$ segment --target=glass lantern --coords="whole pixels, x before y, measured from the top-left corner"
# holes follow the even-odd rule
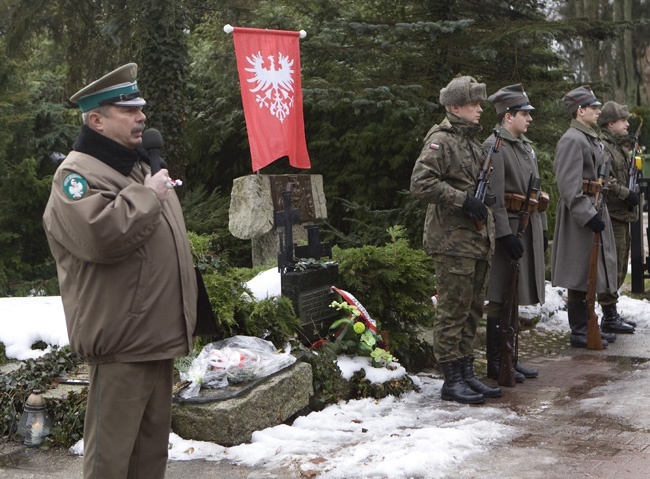
[[[51,427],[51,421],[47,413],[44,399],[40,390],[34,390],[25,403],[23,413],[18,424],[18,434],[24,438],[24,445],[31,447],[37,447],[43,444],[46,436],[49,435]]]

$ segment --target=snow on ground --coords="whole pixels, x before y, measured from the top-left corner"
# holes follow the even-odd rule
[[[525,425],[525,418],[520,418],[514,412],[488,406],[472,407],[440,400],[441,378],[434,375],[417,375],[412,378],[421,387],[421,392],[410,392],[399,398],[388,397],[381,400],[363,399],[340,403],[299,418],[291,425],[281,425],[254,432],[251,443],[226,448],[217,444],[183,439],[172,433],[170,439],[169,460],[227,460],[243,465],[269,468],[296,467],[308,475],[317,471],[322,479],[390,477],[396,479],[414,477],[440,477],[471,456],[483,452],[488,445],[506,442],[521,433]],[[0,298],[0,342],[4,343],[8,357],[24,360],[44,355],[51,348],[32,350],[31,345],[37,341],[60,346],[69,344],[60,297]],[[565,303],[566,290],[546,285],[546,305],[521,307],[521,314],[526,317],[540,317],[538,328],[550,330],[568,331]],[[580,407],[601,411],[606,406],[610,413],[629,416],[635,411],[617,411],[615,407],[619,393],[635,394],[634,382],[603,386],[594,397],[583,400]],[[618,309],[624,316],[633,318],[641,329],[650,328],[650,308],[647,302],[621,296]],[[279,295],[279,273],[274,269],[262,273],[248,284],[257,298]],[[361,367],[371,370],[362,358],[341,357],[338,363],[347,376]],[[376,370],[374,380],[380,382],[395,374],[406,374],[402,367],[398,371]],[[640,382],[650,380],[650,367],[640,367],[634,373]],[[83,440],[70,449],[75,454],[83,454]],[[630,390],[620,390],[627,383]]]

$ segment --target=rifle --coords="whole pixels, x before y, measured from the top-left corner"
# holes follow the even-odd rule
[[[643,123],[643,117],[637,117],[641,120],[635,134],[634,139],[634,144],[633,148],[631,152],[628,171],[628,189],[638,194],[639,192],[638,180],[639,174],[639,170],[637,166],[637,153],[639,150],[639,138],[641,130]]]
[[[603,350],[604,348],[598,322],[598,317],[595,311],[596,290],[598,263],[599,255],[602,244],[601,232],[593,233],[593,239],[589,262],[588,278],[586,298],[586,303],[588,315],[587,334],[587,348],[593,350]],[[596,208],[598,218],[601,219],[603,206],[605,202],[608,190],[605,180],[608,175],[608,164],[604,163],[598,167],[598,182],[602,187],[602,192],[597,190],[595,194],[594,205]]]
[[[511,259],[509,274],[502,300],[502,313],[499,326],[501,338],[501,346],[498,377],[498,384],[502,386],[515,387],[514,366],[516,364],[517,348],[518,316],[518,288],[519,260]],[[531,172],[525,198],[518,214],[519,220],[516,236],[521,240],[528,225],[530,216],[530,202],[538,200],[532,196],[538,197],[542,180]]]
[[[498,151],[501,139],[502,119],[501,121],[494,130],[494,140],[486,156],[480,171],[477,184],[476,191],[474,196],[480,200],[487,206],[492,206],[496,200],[494,195],[487,195],[487,193],[490,181],[490,175],[493,169],[492,164],[493,154]],[[483,221],[475,219],[476,226],[478,230],[482,230],[484,226]]]

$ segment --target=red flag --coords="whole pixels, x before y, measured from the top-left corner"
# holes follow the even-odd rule
[[[243,104],[250,146],[253,171],[257,171],[283,156],[288,156],[291,166],[307,169],[311,167],[306,145],[304,128],[299,41],[299,32],[235,27],[233,31],[233,36]]]

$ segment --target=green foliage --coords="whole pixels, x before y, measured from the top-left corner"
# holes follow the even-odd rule
[[[347,249],[334,248],[333,254],[339,265],[341,287],[350,292],[362,303],[374,318],[381,322],[382,330],[389,334],[389,350],[408,368],[422,367],[426,362],[426,358],[419,354],[416,359],[425,363],[413,363],[409,351],[428,347],[416,336],[421,326],[430,326],[433,320],[434,312],[430,299],[435,290],[433,262],[422,250],[411,248],[406,240],[401,237],[404,233],[403,227],[389,230],[393,241],[384,246],[369,246]]]
[[[328,405],[333,404],[346,397],[347,391],[347,385],[336,362],[337,354],[332,348],[325,347],[318,351],[308,350],[302,355],[302,360],[310,364],[312,367],[314,394],[310,399],[310,409],[316,411],[320,411]]]
[[[542,190],[549,194],[549,203],[546,210],[547,224],[549,239],[553,239],[555,223],[556,209],[559,198],[559,193],[555,176],[553,173],[553,161],[554,155],[546,151],[536,151],[540,174],[542,179]]]
[[[18,421],[23,411],[23,406],[27,398],[34,389],[46,390],[52,387],[55,382],[64,372],[72,370],[81,363],[79,357],[72,353],[68,347],[60,348],[54,346],[51,352],[37,359],[32,359],[22,362],[19,369],[0,376],[0,436],[6,436],[15,434]],[[47,401],[48,413],[53,421],[53,436],[47,440],[59,445],[70,446],[76,442],[81,436],[83,428],[83,417],[85,413],[85,398],[83,394],[69,397],[67,402]]]
[[[278,347],[282,347],[290,339],[301,332],[301,323],[294,310],[290,300],[286,297],[270,298],[258,301],[246,287],[246,282],[254,277],[256,271],[243,268],[232,268],[218,255],[213,250],[215,242],[213,236],[196,234],[191,231],[188,235],[194,260],[201,272],[216,320],[218,332],[217,336],[222,338],[240,335],[266,337]]]
[[[243,325],[247,335],[259,337],[265,337],[277,346],[283,345],[290,338],[292,338],[299,334],[302,328],[302,323],[295,313],[291,300],[285,296],[281,296],[276,298],[270,298],[251,302],[252,307],[249,313],[244,319]]]
[[[0,296],[14,295],[22,289],[23,282],[32,282],[47,284],[47,280],[56,276],[55,267],[50,255],[42,224],[42,215],[49,192],[51,182],[47,179],[39,179],[36,172],[37,162],[34,158],[26,158],[20,162],[5,169],[5,173],[0,179]],[[46,288],[51,291],[51,287]]]
[[[188,230],[210,237],[210,249],[222,260],[233,266],[251,267],[251,242],[234,237],[229,230],[229,209],[230,199],[229,195],[223,194],[217,189],[208,194],[205,188],[200,184],[186,192],[182,204],[186,226]]]
[[[88,392],[86,387],[80,392],[69,392],[67,396],[63,398],[48,399],[47,403],[47,411],[53,423],[50,434],[47,439],[48,444],[68,448],[77,443],[83,436],[83,430]]]
[[[370,397],[377,400],[382,399],[390,395],[398,397],[407,392],[412,391],[419,391],[419,387],[414,384],[410,376],[406,375],[399,379],[392,379],[383,383],[373,383],[365,379],[366,374],[365,370],[361,369],[353,374],[350,380],[350,384],[352,391],[351,398],[366,398]]]
[[[343,379],[341,371],[336,362],[338,354],[335,346],[331,343],[326,343],[317,351],[312,350],[306,351],[300,358],[311,365],[313,376],[314,394],[310,399],[310,410],[318,411],[329,405],[344,400],[367,398],[381,399],[389,395],[398,396],[406,392],[419,389],[407,375],[398,380],[393,379],[383,383],[372,383],[365,378],[365,371],[361,370],[357,372],[348,380]]]

